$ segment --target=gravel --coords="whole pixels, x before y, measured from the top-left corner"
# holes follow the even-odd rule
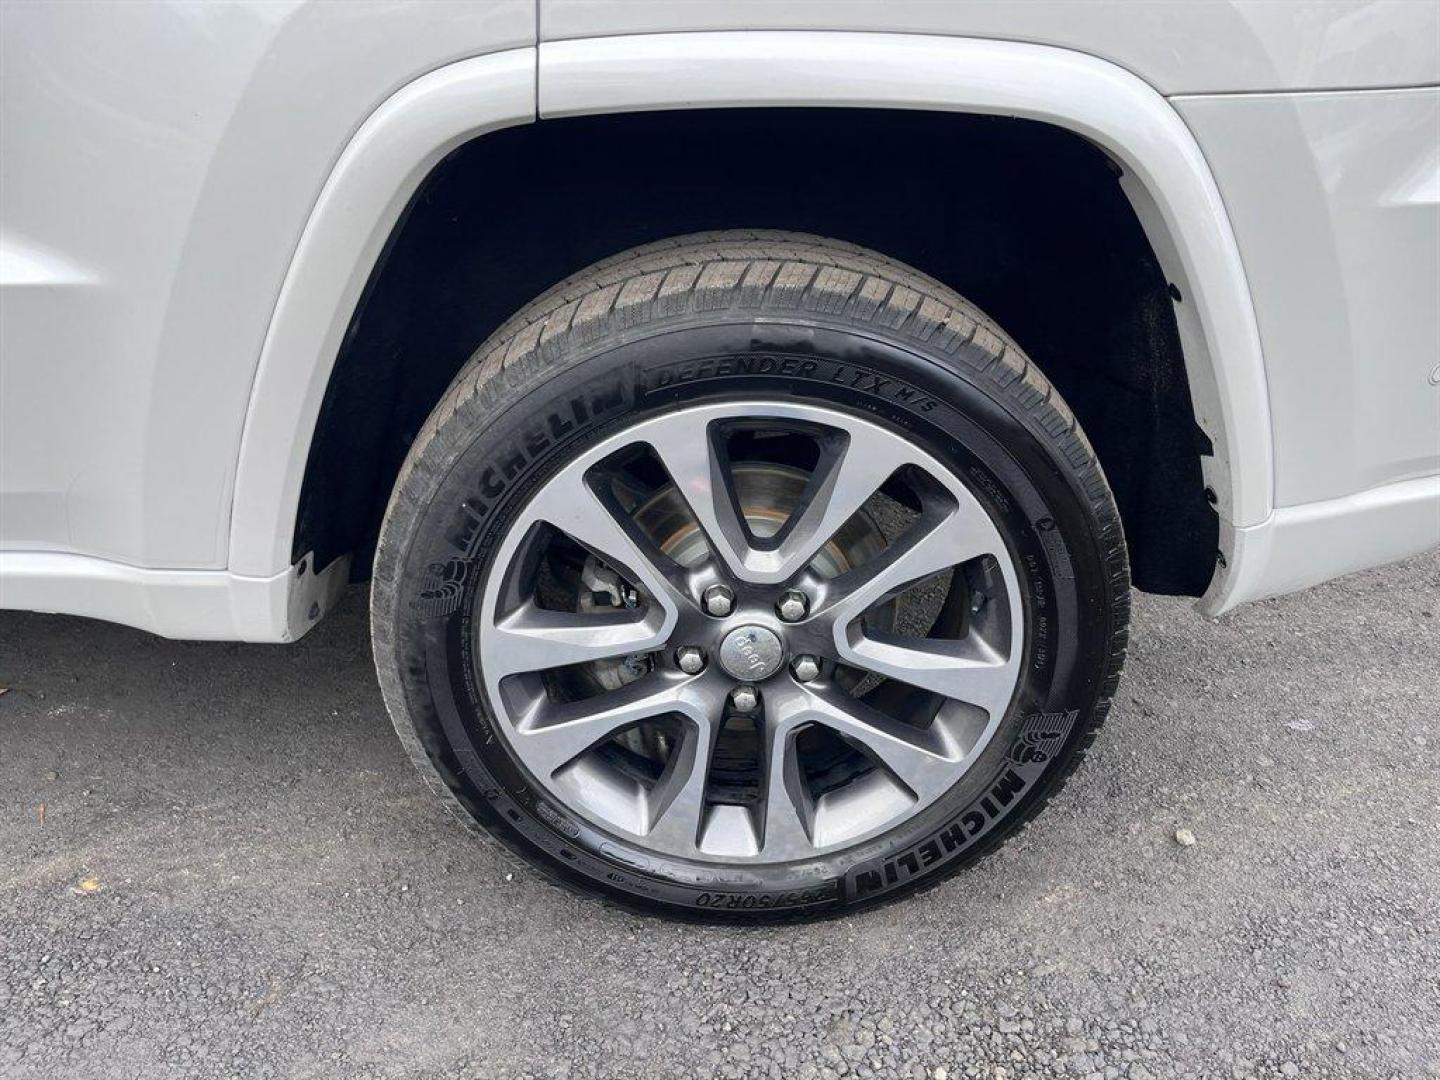
[[[0,842],[0,1077],[749,1077],[1078,1078],[1440,1076],[1440,567],[1434,554],[1206,622],[1183,601],[1137,596],[1130,662],[1111,721],[1086,766],[1027,832],[962,877],[910,902],[844,920],[782,929],[700,928],[622,914],[549,887],[494,846],[474,840],[432,802],[397,745],[373,683],[360,593],[296,647],[177,643],[82,620],[8,612],[0,620]]]

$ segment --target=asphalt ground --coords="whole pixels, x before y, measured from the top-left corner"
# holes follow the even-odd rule
[[[925,1077],[1440,1076],[1440,556],[1433,554],[1205,621],[1185,601],[1136,596],[1130,658],[1115,710],[1091,757],[1045,814],[995,856],[921,898],[844,920],[784,928],[697,927],[619,913],[549,886],[495,846],[475,839],[431,799],[396,742],[374,681],[361,590],[303,641],[291,647],[167,642],[130,629],[59,617],[0,612],[0,867],[0,1076],[8,1078],[902,1076]]]

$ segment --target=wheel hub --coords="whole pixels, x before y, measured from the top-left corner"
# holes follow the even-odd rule
[[[719,651],[720,664],[730,676],[741,681],[752,682],[766,679],[779,670],[784,661],[784,646],[778,635],[766,627],[755,624],[747,624],[730,631],[722,641]]]

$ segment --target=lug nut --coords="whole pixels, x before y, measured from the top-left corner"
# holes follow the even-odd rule
[[[715,584],[706,588],[702,595],[703,606],[708,614],[715,617],[724,617],[730,614],[734,606],[734,596],[731,590],[723,585]]]
[[[793,676],[801,683],[813,681],[820,673],[820,662],[816,657],[809,655],[799,655],[792,663],[791,667]]]
[[[758,706],[759,700],[758,691],[751,685],[741,685],[732,690],[730,696],[731,705],[737,712],[746,713],[752,712]]]
[[[691,675],[699,674],[706,666],[706,658],[703,650],[695,646],[682,646],[676,650],[675,661],[682,672]]]
[[[808,610],[808,601],[804,594],[793,590],[785,593],[776,604],[776,611],[780,618],[787,622],[796,622],[804,618]]]

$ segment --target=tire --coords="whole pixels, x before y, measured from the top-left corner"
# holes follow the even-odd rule
[[[631,909],[694,919],[786,920],[832,915],[887,902],[937,883],[990,851],[1034,815],[1078,764],[1107,714],[1126,650],[1129,572],[1120,520],[1099,463],[1067,406],[1015,343],[974,306],[938,282],[869,250],[812,236],[767,231],[702,234],[644,246],[603,261],[554,287],[508,320],[472,357],[418,435],[399,475],[382,529],[372,585],[372,625],[378,676],[399,736],[424,777],[447,804],[559,884]],[[617,717],[663,699],[675,707],[610,734]],[[883,488],[852,507],[881,475]]]

